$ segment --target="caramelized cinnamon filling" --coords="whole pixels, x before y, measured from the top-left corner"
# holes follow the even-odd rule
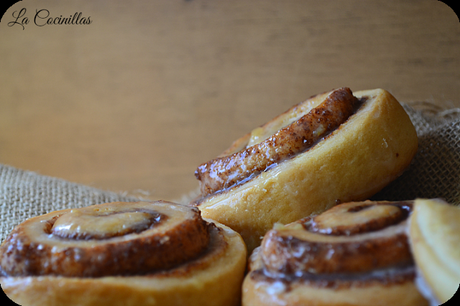
[[[197,168],[195,175],[200,182],[201,188],[201,195],[204,197],[211,194],[223,191],[248,181],[260,173],[279,163],[307,150],[334,131],[352,115],[353,115],[362,104],[364,100],[359,100],[354,96],[349,88],[341,88],[330,92],[317,107],[308,104],[308,107],[303,107],[302,103],[294,107],[271,122],[254,130],[248,140],[246,147],[242,148],[237,152],[233,152],[204,163]]]
[[[43,275],[59,275],[71,277],[98,277],[112,275],[139,275],[173,268],[200,256],[208,247],[210,239],[210,224],[203,220],[198,209],[183,205],[160,201],[152,203],[148,202],[126,203],[119,202],[96,205],[79,209],[56,212],[30,219],[23,223],[15,229],[0,247],[1,267],[5,274],[12,276]]]
[[[126,235],[133,233],[139,233],[152,227],[161,224],[159,223],[168,217],[157,212],[146,210],[117,212],[115,211],[101,211],[94,207],[92,210],[74,210],[58,218],[54,223],[49,233],[58,237],[68,239],[92,239],[99,240]]]
[[[408,281],[412,281],[415,277],[416,273],[415,268],[413,265],[404,266],[377,270],[367,273],[338,273],[322,274],[305,272],[294,275],[287,274],[285,275],[272,275],[268,272],[261,269],[253,271],[250,277],[255,280],[273,283],[280,282],[283,284],[285,290],[289,290],[289,286],[294,282],[300,282],[321,288],[328,288],[341,289],[350,288],[351,286],[358,287],[365,287],[377,283],[387,285],[404,283]]]
[[[267,233],[261,245],[260,256],[262,267],[258,273],[262,273],[271,278],[294,279],[298,278],[303,280],[328,282],[336,277],[351,280],[360,280],[375,279],[381,276],[398,275],[395,279],[413,277],[413,260],[406,234],[407,218],[412,208],[412,202],[366,202],[341,204],[317,216],[300,220],[292,224],[276,228]],[[406,272],[400,275],[398,271],[401,267]]]
[[[375,203],[362,203],[358,202],[345,206],[336,206],[321,214],[312,218],[310,222],[304,222],[303,224],[306,229],[312,232],[333,235],[351,235],[379,230],[398,223],[406,219],[411,208],[411,203],[403,203],[396,205],[385,203],[387,205],[379,205]]]

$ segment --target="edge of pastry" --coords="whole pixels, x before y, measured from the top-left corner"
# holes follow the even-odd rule
[[[0,247],[0,282],[3,290],[12,300],[22,305],[142,305],[220,305],[236,306],[240,304],[241,286],[246,266],[246,248],[240,235],[229,228],[214,221],[203,219],[197,209],[189,206],[162,201],[152,202],[109,203],[90,206],[81,209],[57,211],[29,219],[17,226]],[[188,233],[195,226],[206,243],[198,245],[202,251],[194,252],[197,237]],[[106,269],[118,265],[125,266],[127,273],[118,271],[108,275]],[[70,269],[64,269],[66,276],[59,272],[61,265]],[[124,224],[131,224],[126,234]],[[100,232],[111,236],[100,238]],[[148,261],[153,266],[150,270],[147,265]],[[187,253],[185,249],[193,250]],[[89,218],[87,223],[82,221]]]
[[[451,205],[440,199],[416,199],[414,210],[410,219],[410,224],[408,229],[412,251],[418,268],[418,276],[417,283],[421,291],[432,303],[432,305],[439,305],[449,300],[455,293],[458,289],[460,284],[460,207]]]
[[[381,89],[354,92],[354,96],[364,101],[361,107],[340,126],[309,149],[258,174],[250,180],[226,190],[203,197],[194,202],[206,217],[227,225],[241,234],[250,251],[260,244],[261,238],[276,222],[288,223],[312,214],[317,214],[339,203],[364,200],[376,193],[397,177],[408,167],[418,148],[418,140],[415,129],[408,115],[396,99],[388,92]],[[319,104],[315,99],[324,99],[325,93],[313,97],[302,103]],[[246,135],[235,143],[247,142],[250,136]]]
[[[279,305],[315,305],[322,306],[363,305],[393,305],[416,306],[429,305],[416,286],[415,281],[416,271],[407,236],[407,226],[414,201],[393,202],[379,201],[364,201],[343,203],[315,216],[307,217],[286,225],[277,225],[265,235],[262,244],[252,255],[249,263],[250,271],[246,276],[243,285],[243,306],[256,305],[272,306]]]

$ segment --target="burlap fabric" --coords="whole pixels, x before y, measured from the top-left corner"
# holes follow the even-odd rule
[[[372,198],[378,200],[402,200],[413,199],[417,197],[434,198],[442,198],[451,203],[456,205],[460,204],[460,109],[442,110],[429,103],[412,103],[403,105],[410,117],[416,128],[419,139],[419,150],[408,170],[400,177]],[[57,210],[80,207],[114,201],[137,201],[137,197],[106,191],[56,178],[40,175],[36,173],[0,164],[0,241],[3,241],[14,226],[31,217]]]
[[[409,115],[416,129],[419,141],[418,151],[409,168],[397,179],[391,183],[371,199],[378,200],[408,200],[418,198],[441,198],[454,205],[460,205],[460,108],[442,110],[431,103],[420,103],[402,104]]]
[[[1,241],[3,241],[14,226],[31,217],[62,209],[71,208],[77,208],[97,204],[116,201],[135,201],[136,198],[112,192],[105,191],[83,185],[70,182],[57,178],[40,175],[34,172],[22,170],[12,167],[0,164],[0,229]]]

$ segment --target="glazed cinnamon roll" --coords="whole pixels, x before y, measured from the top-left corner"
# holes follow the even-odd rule
[[[460,207],[451,205],[440,199],[416,199],[414,205],[414,211],[410,218],[409,234],[410,242],[417,268],[417,274],[416,283],[419,289],[431,303],[431,305],[441,305],[452,299],[455,293],[459,290],[460,282]]]
[[[225,226],[203,220],[198,209],[188,206],[162,201],[127,203],[119,202],[96,205],[83,208],[58,211],[29,219],[17,226],[0,247],[1,287],[12,300],[22,305],[215,305],[239,305],[241,286],[245,268],[246,252],[244,243],[237,233]]]
[[[238,140],[220,156],[199,166],[195,173],[200,182],[201,194],[194,203],[202,212],[203,216],[227,225],[241,234],[250,251],[260,244],[260,239],[277,221],[285,224],[313,214],[317,214],[341,202],[366,200],[401,174],[409,165],[417,150],[418,142],[415,129],[404,109],[390,93],[381,89],[353,92],[348,88],[340,88],[313,97],[297,105]]]
[[[407,228],[407,221],[413,206],[413,202],[377,202],[365,201],[340,204],[321,214],[305,218],[285,226],[277,225],[265,235],[261,245],[252,255],[250,263],[250,271],[243,284],[243,305],[392,305],[417,306],[428,305],[426,300],[418,291],[414,283],[415,268],[406,232]]]

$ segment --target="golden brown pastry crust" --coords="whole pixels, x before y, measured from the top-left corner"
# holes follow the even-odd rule
[[[317,216],[305,218],[286,226],[278,225],[266,234],[261,245],[252,255],[249,267],[250,271],[243,284],[243,306],[256,305],[320,305],[327,306],[348,305],[393,305],[416,306],[429,305],[414,284],[415,270],[406,235],[408,217],[412,206],[412,202],[376,202],[366,201],[341,204]],[[388,212],[395,213],[398,217],[387,219]],[[319,232],[317,222],[321,223]]]
[[[277,222],[286,224],[312,214],[317,214],[341,202],[356,201],[367,199],[401,174],[409,165],[417,150],[418,142],[415,129],[403,108],[391,94],[381,89],[354,92],[354,96],[364,101],[356,113],[325,138],[308,150],[278,164],[263,172],[246,182],[221,192],[202,197],[195,202],[203,216],[227,225],[241,234],[250,251],[260,244],[261,237]],[[224,154],[243,148],[251,138],[249,134],[235,142]],[[310,98],[304,103],[313,107],[319,104],[327,97],[327,93]]]
[[[159,201],[154,204],[148,202],[126,203],[120,202],[103,204],[72,210],[71,209],[54,212],[27,220],[13,230],[0,247],[1,265],[6,274],[15,276],[36,275],[54,275],[84,277],[95,277],[120,274],[124,275],[137,274],[141,271],[151,271],[168,269],[197,256],[206,248],[209,242],[209,233],[208,224],[202,219],[198,210],[193,210],[186,206]]]
[[[287,114],[301,114],[300,118],[280,129],[266,139],[260,139],[260,142],[248,144],[244,149],[216,158],[199,166],[195,174],[200,183],[202,196],[206,196],[230,188],[247,180],[271,166],[303,152],[314,145],[320,139],[325,137],[351,116],[360,104],[349,88],[339,88],[328,94],[320,104],[305,114],[299,110],[301,106],[295,106],[289,110]]]
[[[460,208],[449,204],[442,200],[438,199],[416,199],[415,204],[414,211],[410,218],[409,236],[414,258],[418,269],[418,282],[420,291],[436,305],[440,305],[451,299],[460,286]]]
[[[223,225],[200,218],[197,223],[198,227],[205,221],[207,242],[200,252],[187,259],[176,257],[174,266],[166,266],[159,270],[157,266],[149,269],[140,264],[141,270],[136,273],[132,271],[110,275],[96,271],[94,275],[58,275],[55,271],[49,274],[30,269],[13,269],[9,266],[21,263],[17,255],[10,256],[18,244],[9,242],[18,240],[17,234],[21,231],[21,226],[2,245],[0,256],[2,264],[3,275],[0,279],[2,289],[12,300],[22,305],[239,305],[241,296],[241,285],[244,275],[246,260],[246,249],[243,241],[237,233]],[[141,253],[146,250],[150,257],[163,256],[162,254],[152,253],[148,246],[152,242],[150,235],[156,236],[165,246],[170,236],[172,241],[175,234],[183,234],[180,228],[188,229],[192,227],[188,223],[196,217],[197,210],[183,205],[163,202],[152,203],[118,203],[117,205],[129,206],[134,211],[141,206],[141,212],[147,209],[166,215],[168,220],[161,221],[150,228],[140,232],[96,240],[86,238],[81,241],[68,241],[77,239],[68,239],[58,238],[75,250],[79,242],[90,249],[105,247],[110,241],[123,242],[138,238],[148,241],[145,245],[133,243],[133,248],[139,249]],[[183,235],[183,244],[176,248],[175,253],[187,253],[196,237]],[[28,245],[29,251],[34,247],[39,250],[47,248],[44,240],[40,243],[33,242]],[[56,215],[60,216],[70,212],[66,211],[41,216],[39,222],[49,217],[53,219]],[[112,254],[119,262],[123,261],[127,264],[131,260],[120,254]],[[181,211],[177,214],[167,209],[160,209],[159,206],[169,206],[174,210]],[[67,248],[58,243],[51,252]],[[50,264],[59,264],[59,261],[49,261]],[[31,254],[30,259],[40,252]],[[33,223],[33,218],[27,221],[27,223]],[[159,247],[155,252],[163,252]],[[174,256],[170,252],[166,256]],[[109,228],[114,227],[110,223]],[[134,261],[139,260],[137,256]],[[131,264],[136,266],[137,262]],[[145,235],[149,231],[153,232]]]

